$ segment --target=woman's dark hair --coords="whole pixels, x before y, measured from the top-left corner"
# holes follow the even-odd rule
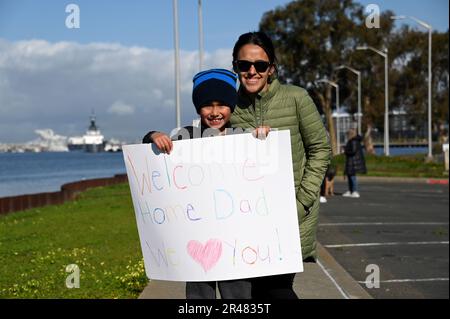
[[[269,62],[274,65],[277,61],[274,48],[272,41],[268,35],[263,32],[250,32],[241,35],[235,44],[233,51],[233,61],[237,61],[239,51],[244,45],[251,44],[257,45],[261,47],[266,53],[269,58]]]

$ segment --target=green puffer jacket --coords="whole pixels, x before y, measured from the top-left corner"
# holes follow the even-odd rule
[[[254,128],[261,125],[266,125],[279,130],[289,129],[291,136],[292,155],[297,203],[297,210],[299,219],[302,248],[302,255],[304,259],[316,258],[316,233],[319,210],[319,195],[320,187],[330,160],[331,148],[326,131],[316,107],[306,90],[292,85],[281,85],[278,80],[274,80],[267,91],[257,95],[254,102],[240,88],[238,103],[231,118],[232,127],[249,128]]]

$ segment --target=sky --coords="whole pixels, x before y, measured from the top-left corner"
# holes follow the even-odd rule
[[[173,38],[173,8],[171,0],[68,0],[0,0],[0,143],[18,143],[36,139],[35,129],[51,128],[58,134],[66,136],[82,135],[89,125],[89,115],[95,110],[98,125],[107,139],[113,138],[129,142],[139,142],[148,130],[160,130],[168,132],[175,126],[175,104]],[[205,58],[204,68],[220,67],[231,68],[231,50],[240,34],[256,30],[263,14],[277,7],[286,5],[289,0],[202,0]],[[198,39],[197,0],[178,0],[179,32],[181,55],[181,91],[182,125],[188,125],[196,116],[191,100],[192,78],[198,70]],[[414,16],[431,24],[435,29],[443,32],[448,29],[448,0],[359,0],[362,5],[377,4],[382,11],[389,9],[398,14]],[[78,5],[80,12],[80,28],[72,29],[66,27],[66,6],[71,3]]]

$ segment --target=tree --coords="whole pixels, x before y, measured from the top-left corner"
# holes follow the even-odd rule
[[[395,53],[396,59],[393,68],[394,77],[393,78],[394,87],[393,106],[407,111],[409,116],[409,124],[423,131],[427,134],[428,100],[428,33],[407,27],[403,27],[394,36],[393,40],[390,45]],[[445,33],[434,32],[432,36],[432,45],[433,49],[432,54],[432,109],[433,129],[436,135],[441,135],[445,133],[443,127],[448,121],[448,31]]]
[[[354,57],[356,46],[362,44],[378,45],[388,31],[365,32],[363,7],[351,0],[340,1],[328,0],[301,0],[292,2],[287,5],[265,13],[260,24],[260,30],[265,32],[273,39],[279,62],[279,76],[281,80],[297,85],[308,88],[315,100],[319,101],[324,112],[334,154],[338,152],[336,148],[336,138],[334,126],[332,119],[332,104],[335,96],[332,92],[332,87],[315,85],[317,80],[324,78],[339,82],[340,88],[340,96],[343,101],[355,99],[354,90],[349,87],[356,87],[354,82],[350,83],[347,76],[337,78],[335,70],[338,65],[351,63],[353,59],[366,63],[361,63],[366,69],[366,73],[371,71],[372,66],[377,64],[365,61],[362,55]],[[390,20],[385,17],[381,17],[381,24],[391,27]]]
[[[448,135],[449,109],[449,32],[448,29],[446,33],[440,33],[434,32],[433,37],[432,67],[433,73],[433,103],[432,114],[435,130],[439,136],[441,143]]]
[[[363,130],[371,132],[371,128],[376,128],[380,131],[384,130],[385,95],[384,82],[384,63],[383,58],[369,51],[356,51],[357,45],[368,45],[380,50],[389,48],[389,110],[402,109],[408,112],[410,124],[423,124],[427,102],[427,89],[424,81],[427,73],[427,38],[424,33],[404,27],[394,30],[393,12],[389,11],[382,12],[380,16],[380,28],[367,28],[365,24],[364,8],[352,0],[337,1],[333,0],[299,0],[265,13],[260,23],[260,30],[265,32],[273,39],[279,61],[279,78],[283,81],[307,88],[313,98],[323,111],[333,148],[333,153],[337,154],[335,129],[332,119],[332,106],[334,99],[333,88],[328,85],[315,85],[318,79],[325,78],[339,83],[341,104],[350,112],[356,112],[357,98],[357,89],[355,77],[344,70],[335,73],[335,68],[344,63],[362,72],[363,110]],[[448,31],[444,34],[434,32],[433,39],[433,121],[437,130],[448,123]]]

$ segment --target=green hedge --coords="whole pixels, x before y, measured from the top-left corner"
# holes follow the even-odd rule
[[[445,173],[444,164],[433,162],[427,163],[423,154],[416,154],[418,155],[396,156],[389,156],[391,157],[382,156],[368,155],[366,156],[367,176],[403,177],[418,177],[441,178],[447,178],[449,173]],[[338,175],[344,175],[345,155],[341,154],[342,155],[335,156],[332,160],[332,164],[338,168]]]

